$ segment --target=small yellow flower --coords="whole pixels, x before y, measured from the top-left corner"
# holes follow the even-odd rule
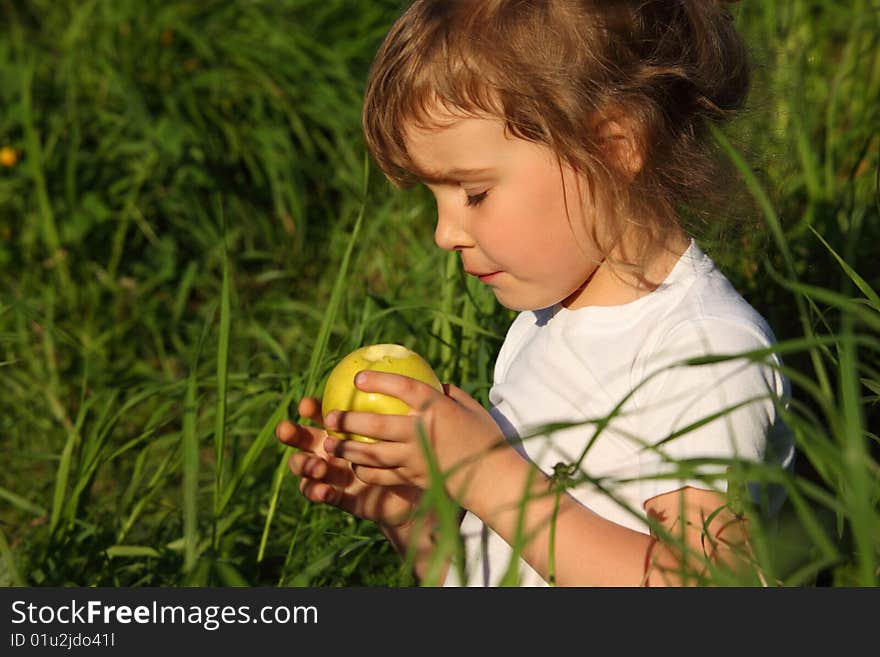
[[[18,153],[14,148],[7,146],[0,148],[0,165],[9,168],[15,166],[18,161]]]

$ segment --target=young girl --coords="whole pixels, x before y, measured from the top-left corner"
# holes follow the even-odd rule
[[[282,442],[297,447],[289,462],[305,496],[377,522],[399,551],[413,550],[417,575],[423,576],[432,553],[432,522],[415,522],[413,512],[431,480],[420,432],[427,437],[448,494],[460,505],[464,564],[446,568],[446,585],[653,585],[694,583],[687,571],[728,562],[746,539],[745,527],[727,501],[725,466],[751,462],[790,465],[794,449],[777,410],[787,391],[776,356],[685,365],[687,359],[713,354],[735,355],[769,348],[775,343],[771,331],[681,227],[680,209],[694,210],[716,185],[707,126],[727,120],[744,102],[749,80],[744,48],[723,5],[709,0],[635,0],[610,3],[581,0],[416,0],[392,27],[377,55],[366,92],[364,124],[368,148],[390,179],[400,186],[419,181],[437,198],[436,244],[460,253],[463,269],[491,288],[501,305],[521,311],[508,331],[496,363],[489,411],[453,384],[440,391],[400,375],[365,372],[355,378],[359,389],[393,395],[415,409],[407,416],[331,412],[322,419],[316,398],[301,401],[300,415],[326,427],[380,438],[376,444],[334,440],[321,428],[282,422],[275,431]],[[503,580],[511,562],[517,578]]]

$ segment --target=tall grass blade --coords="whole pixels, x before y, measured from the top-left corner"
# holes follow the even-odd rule
[[[880,312],[880,297],[866,281],[844,260],[811,225],[810,229],[837,261],[846,274],[863,294],[874,309]]]
[[[30,170],[40,211],[42,237],[47,252],[57,268],[64,297],[70,301],[73,289],[67,262],[61,248],[61,242],[48,190],[43,161],[43,146],[33,120],[32,101],[32,85],[34,66],[30,60],[22,66],[21,83],[21,113],[26,142],[29,154]],[[18,44],[20,56],[25,57],[20,42]],[[13,35],[20,37],[20,31],[14,28]]]
[[[863,586],[876,586],[880,577],[877,567],[880,548],[875,534],[880,523],[880,515],[872,503],[871,478],[867,465],[871,458],[867,445],[863,411],[860,398],[857,351],[851,339],[854,319],[850,314],[846,314],[842,321],[840,356],[840,399],[844,431],[843,448],[844,477],[846,482],[841,491],[849,511],[856,553],[855,563],[857,574],[857,584]]]
[[[199,538],[198,531],[198,507],[197,503],[199,472],[199,449],[197,433],[197,380],[194,365],[189,376],[184,399],[183,430],[182,436],[183,458],[183,518],[184,540],[184,570],[189,573],[196,564]]]
[[[0,487],[0,499],[6,500],[9,504],[26,512],[38,516],[46,516],[47,510],[41,506],[37,505],[5,488]]]
[[[368,154],[364,152],[363,173],[362,202],[349,240],[337,273],[332,290],[318,334],[310,358],[304,390],[306,395],[314,394],[330,335],[345,289],[350,261],[359,237],[367,200],[370,167]],[[262,562],[270,528],[277,506],[290,448],[285,448],[274,474],[271,499],[259,546],[257,560]]]
[[[49,527],[50,533],[54,535],[62,518],[64,509],[70,509],[71,515],[76,509],[67,504],[67,496],[68,482],[70,481],[73,464],[73,454],[80,442],[81,432],[86,415],[91,405],[97,399],[93,397],[87,400],[81,405],[75,425],[69,430],[57,469]],[[72,520],[71,516],[68,520]]]
[[[748,164],[721,129],[710,124],[710,131],[715,140],[742,176],[749,191],[758,203],[762,211],[780,252],[783,256],[788,274],[792,280],[798,280],[793,257],[780,221],[772,202]],[[816,376],[822,388],[828,395],[832,394],[830,380],[820,356],[816,350],[810,350],[810,356]],[[813,336],[814,332],[802,297],[796,295],[795,300],[804,334],[809,337]]]
[[[148,546],[132,545],[112,545],[106,549],[107,557],[111,559],[123,557],[140,557],[157,558],[162,555],[154,548]]]
[[[16,566],[15,559],[2,528],[0,528],[0,553],[6,565],[7,578],[13,586],[22,587],[26,585],[20,574]],[[4,585],[1,580],[0,585]]]
[[[218,517],[223,483],[226,428],[228,374],[229,368],[229,350],[231,319],[230,302],[229,258],[226,240],[226,224],[222,204],[218,202],[218,211],[221,217],[222,237],[222,263],[223,267],[221,292],[219,338],[216,369],[217,373],[217,394],[214,436],[215,458],[214,513],[215,531],[215,543],[218,539],[216,531],[216,522]]]

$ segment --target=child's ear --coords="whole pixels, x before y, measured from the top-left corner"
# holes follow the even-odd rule
[[[643,144],[640,138],[641,133],[638,129],[634,121],[624,114],[614,114],[600,119],[594,129],[607,158],[607,162],[630,179],[634,178],[641,170],[644,164],[645,157]]]

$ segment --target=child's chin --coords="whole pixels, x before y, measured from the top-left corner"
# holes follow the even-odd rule
[[[520,298],[521,299],[507,297],[495,291],[496,298],[499,304],[510,310],[518,312],[541,310],[552,306],[559,302],[551,302],[543,303],[539,301],[531,301]]]

